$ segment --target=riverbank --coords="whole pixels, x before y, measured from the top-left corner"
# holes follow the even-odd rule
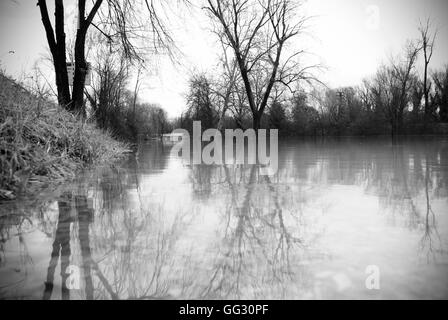
[[[0,74],[0,201],[14,199],[21,194],[33,194],[58,182],[73,178],[79,170],[86,166],[110,163],[117,159],[128,150],[128,145],[113,138],[111,134],[97,128],[95,124],[79,120],[77,117],[56,105],[34,95],[29,91],[5,75]]]

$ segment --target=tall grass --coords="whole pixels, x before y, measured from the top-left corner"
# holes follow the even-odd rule
[[[52,103],[39,98],[3,74],[0,74],[0,199],[13,199],[17,194],[29,191],[29,187],[47,185],[53,181],[73,177],[78,169],[84,165],[106,162],[116,158],[125,151],[127,147],[124,143],[114,140],[110,134],[97,128],[94,124],[83,122],[74,115]]]

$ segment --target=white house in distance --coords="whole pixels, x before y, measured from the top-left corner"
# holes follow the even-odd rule
[[[168,145],[173,145],[182,140],[183,134],[181,133],[171,133],[167,134],[162,134],[162,143]]]

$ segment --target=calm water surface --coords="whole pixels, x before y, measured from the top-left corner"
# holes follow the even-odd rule
[[[394,144],[387,138],[381,139],[282,140],[279,147],[279,169],[277,175],[270,177],[260,175],[258,166],[187,166],[158,143],[141,144],[137,152],[112,168],[90,170],[79,176],[76,181],[38,199],[25,199],[0,206],[0,298],[68,299],[333,299],[359,298],[364,299],[428,299],[448,297],[448,138],[409,138]],[[380,272],[380,290],[366,289],[366,267],[376,265]]]

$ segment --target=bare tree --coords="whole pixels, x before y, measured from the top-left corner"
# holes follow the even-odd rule
[[[228,57],[227,50],[223,44],[223,54],[221,58],[221,62],[223,67],[223,73],[220,77],[220,81],[216,82],[216,88],[215,92],[221,101],[218,105],[218,114],[219,118],[217,128],[219,130],[223,130],[225,117],[227,111],[231,106],[233,100],[234,102],[234,94],[237,87],[237,82],[239,81],[238,72],[238,65],[236,60]]]
[[[191,120],[201,120],[203,129],[212,128],[216,123],[216,96],[214,91],[212,88],[212,83],[209,77],[205,74],[194,74],[189,81],[189,91],[187,96],[188,116]]]
[[[358,94],[366,111],[368,112],[372,111],[372,104],[371,85],[368,79],[363,79],[361,84],[358,87]]]
[[[49,102],[52,98],[57,97],[57,95],[54,90],[44,73],[40,67],[38,62],[36,62],[33,67],[30,75],[26,77],[26,80],[23,86],[32,93],[36,97],[37,101],[37,115],[39,116],[43,106]]]
[[[208,0],[206,8],[212,18],[217,24],[216,32],[226,47],[233,51],[238,66],[253,119],[253,128],[260,128],[261,118],[269,101],[272,88],[277,82],[289,87],[294,82],[307,77],[308,68],[300,68],[296,58],[304,51],[296,51],[284,59],[286,42],[302,32],[307,19],[302,17],[296,20],[296,13],[297,5],[288,0],[261,0],[257,1],[243,0],[230,0],[226,1]]]
[[[55,0],[55,16],[54,29],[49,17],[46,0],[38,0],[42,22],[45,29],[48,44],[52,55],[55,72],[59,104],[67,109],[80,113],[84,113],[83,104],[85,80],[88,69],[85,54],[85,47],[88,31],[91,25],[100,30],[110,43],[118,43],[124,52],[126,59],[143,61],[143,48],[138,46],[136,39],[149,36],[146,31],[150,30],[153,47],[150,49],[157,53],[161,48],[169,52],[174,48],[173,41],[166,26],[163,22],[154,1],[142,0],[137,2],[126,0],[94,0],[88,11],[86,0],[77,0],[77,6],[78,24],[74,47],[74,54],[75,68],[72,92],[70,94],[69,82],[66,64],[66,38],[64,17],[65,13],[63,0]],[[147,10],[147,15],[142,10],[143,5]],[[159,3],[166,0],[158,0]],[[108,32],[101,30],[106,28]],[[94,23],[95,18],[98,22]],[[147,19],[143,19],[145,15]]]
[[[64,8],[62,0],[55,0],[55,29],[54,31],[49,16],[46,1],[44,0],[38,0],[38,5],[40,10],[42,22],[44,26],[49,47],[52,55],[55,72],[58,95],[58,101],[61,106],[68,106],[70,102],[70,94],[68,76],[67,72],[65,54],[66,56],[66,47],[64,25]]]
[[[425,121],[426,122],[428,121],[432,112],[429,103],[429,95],[431,87],[430,81],[428,75],[428,67],[432,57],[434,49],[434,45],[437,33],[436,31],[431,32],[432,25],[429,17],[424,24],[420,21],[419,29],[421,45],[421,49],[423,50],[424,62],[423,88],[424,101]]]
[[[246,129],[248,125],[245,125],[245,119],[248,119],[250,117],[250,113],[249,109],[246,95],[244,93],[244,85],[241,80],[234,83],[234,89],[231,95],[231,103],[229,108],[232,114],[234,120],[238,128],[242,129]]]
[[[136,114],[136,107],[138,94],[141,86],[141,77],[142,69],[140,65],[137,70],[137,76],[135,85],[134,89],[133,106],[133,117],[135,120]]]
[[[405,58],[397,61],[392,60],[390,66],[385,66],[381,67],[377,74],[371,89],[373,94],[376,107],[383,111],[390,123],[392,137],[401,133],[404,112],[410,101],[410,88],[412,84],[413,72],[418,54],[420,49],[414,42],[409,42],[406,48]]]
[[[436,72],[432,75],[435,86],[435,91],[433,99],[435,105],[438,109],[439,117],[442,122],[448,122],[448,65],[446,65],[444,70]]]
[[[424,87],[423,83],[419,78],[418,76],[414,75],[411,80],[411,96],[412,108],[412,112],[414,119],[418,119],[419,114],[421,109],[421,102],[424,95]]]
[[[125,105],[124,101],[127,100],[125,96],[126,87],[129,81],[129,67],[122,55],[108,52],[105,48],[99,48],[98,53],[93,64],[94,76],[89,90],[85,90],[85,93],[92,109],[91,116],[95,118],[98,125],[102,128],[110,128],[111,115],[117,115],[119,109]]]

